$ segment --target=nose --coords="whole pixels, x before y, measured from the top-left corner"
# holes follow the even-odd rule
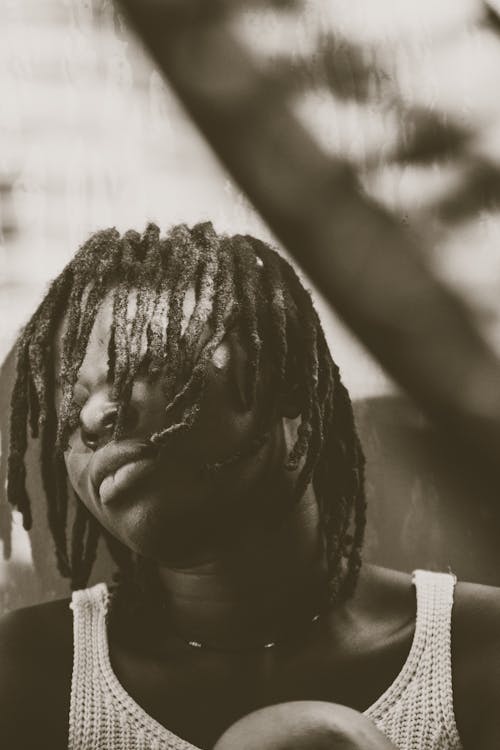
[[[91,396],[82,408],[80,415],[80,426],[82,439],[85,445],[91,449],[95,450],[111,440],[114,428],[116,424],[119,408],[119,403],[109,400],[108,394],[104,393],[96,393]]]

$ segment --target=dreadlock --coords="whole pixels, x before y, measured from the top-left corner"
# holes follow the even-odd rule
[[[296,500],[312,482],[318,500],[326,545],[332,601],[352,594],[361,563],[360,553],[365,525],[364,460],[356,432],[350,399],[328,349],[322,328],[310,297],[291,266],[267,244],[248,235],[218,236],[209,222],[190,227],[178,225],[162,238],[157,225],[149,224],[142,236],[132,230],[121,236],[115,228],[94,233],[57,278],[19,337],[15,380],[11,404],[8,500],[21,512],[25,529],[31,528],[31,504],[26,489],[25,456],[29,433],[41,441],[40,461],[48,522],[55,546],[58,569],[76,589],[86,585],[95,558],[99,537],[103,537],[123,579],[130,580],[139,563],[127,548],[102,529],[83,504],[78,501],[70,535],[67,528],[70,493],[63,456],[69,437],[78,424],[79,407],[75,400],[75,385],[99,306],[105,295],[112,294],[113,320],[108,349],[109,376],[119,409],[113,438],[120,438],[135,378],[140,372],[161,380],[168,404],[167,413],[175,408],[182,418],[150,438],[161,444],[174,432],[190,430],[198,415],[212,356],[230,326],[235,327],[248,357],[245,391],[248,404],[254,402],[263,360],[271,364],[273,392],[277,397],[295,387],[301,413],[295,441],[285,462],[288,469],[297,471]],[[58,414],[55,407],[54,343],[57,329],[64,322],[59,382],[62,392]],[[188,321],[183,325],[186,299],[194,291],[194,305]],[[269,425],[264,424],[249,450],[255,450],[263,442]],[[235,454],[209,469],[217,472],[240,457]],[[200,332],[208,326],[211,334],[199,349]],[[136,299],[133,320],[129,320],[129,299]]]

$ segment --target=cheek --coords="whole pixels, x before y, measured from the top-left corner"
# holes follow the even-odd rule
[[[185,563],[210,553],[238,537],[242,530],[246,530],[249,523],[262,518],[265,501],[261,479],[267,475],[266,456],[259,454],[210,477],[199,478],[187,468],[169,471],[167,467],[157,480],[142,487],[140,497],[118,508],[113,518],[102,519],[107,528],[129,547],[141,555],[165,564]]]
[[[189,447],[198,456],[204,456],[204,462],[210,463],[222,460],[245,449],[261,431],[261,420],[262,414],[255,408],[242,408],[234,394],[234,387],[229,381],[228,373],[223,371],[219,372],[214,370],[208,380],[203,398],[200,407],[199,417],[189,434]]]
[[[264,482],[269,483],[268,469],[271,446],[267,445],[256,455],[241,460],[219,472],[207,475],[195,470],[189,461],[166,458],[159,463],[158,470],[114,505],[102,506],[93,497],[88,484],[89,454],[79,449],[77,441],[65,457],[69,479],[76,493],[102,526],[134,552],[164,564],[195,559],[238,535],[240,530],[247,528],[249,520],[262,518],[263,511],[267,515],[270,510],[265,508],[263,486]]]

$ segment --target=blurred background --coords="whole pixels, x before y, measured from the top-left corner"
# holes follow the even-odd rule
[[[61,270],[90,232],[108,226],[142,229],[151,219],[164,228],[174,223],[212,219],[217,231],[248,232],[277,244],[270,231],[217,160],[111,0],[4,0],[1,6],[0,43],[0,365],[1,486],[0,509],[0,546],[6,559],[0,560],[0,611],[67,594],[67,583],[57,576],[36,470],[28,478],[34,502],[35,525],[29,537],[3,499],[9,398],[15,337],[47,288],[48,281]],[[356,169],[364,190],[394,215],[410,235],[417,237],[433,274],[462,299],[491,349],[500,354],[500,100],[496,95],[500,55],[500,28],[495,5],[469,0],[357,0],[309,1],[278,8],[249,4],[234,22],[234,32],[241,44],[266,65],[286,66],[305,83],[293,103],[294,113],[325,152],[348,159]],[[369,512],[365,559],[405,570],[421,567],[453,570],[459,577],[500,585],[497,494],[469,479],[422,414],[340,322],[331,307],[306,278],[324,324],[330,348],[354,400],[358,426],[368,459],[367,480]],[[110,563],[102,553],[91,580],[110,577]],[[36,457],[36,446],[30,447],[30,464]]]

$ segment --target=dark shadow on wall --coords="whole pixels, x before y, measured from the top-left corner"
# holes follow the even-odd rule
[[[391,396],[357,401],[355,405],[356,419],[367,460],[368,523],[364,558],[378,564],[408,571],[421,567],[437,570],[452,570],[460,579],[500,586],[500,549],[498,542],[500,511],[498,500],[498,487],[471,465],[470,457],[451,448],[443,434],[434,429],[407,398]]]
[[[499,512],[495,488],[486,486],[481,477],[467,467],[467,458],[450,451],[444,438],[430,426],[408,400],[402,397],[389,396],[356,401],[355,406],[356,419],[367,458],[367,493],[369,505],[365,560],[407,571],[420,567],[444,570],[451,568],[459,578],[500,585],[500,548],[497,542]],[[6,567],[0,579],[0,613],[18,607],[68,595],[68,583],[59,576],[55,566],[53,547],[45,516],[45,505],[36,471],[37,445],[30,445],[28,456],[28,487],[32,498],[34,523],[29,536],[33,566],[17,558],[15,548],[10,562],[0,564]],[[14,368],[14,358],[11,352],[0,371],[0,427],[2,439],[2,454],[0,465],[2,489],[5,484],[9,400]],[[10,550],[12,527],[4,490],[0,499],[0,536],[5,554]],[[102,545],[90,582],[110,579],[114,569]]]

